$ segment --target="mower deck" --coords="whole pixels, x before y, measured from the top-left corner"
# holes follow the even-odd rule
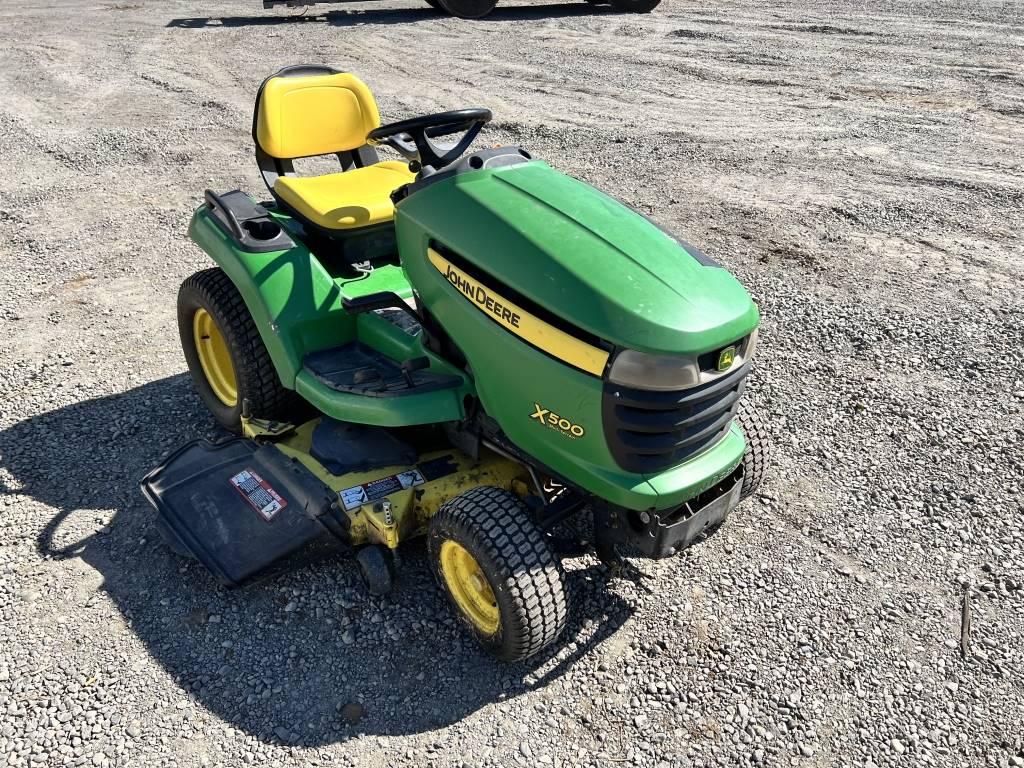
[[[288,556],[332,547],[377,544],[393,550],[405,539],[424,535],[428,521],[446,500],[482,483],[510,487],[514,481],[527,481],[522,465],[486,450],[476,460],[455,448],[427,451],[421,454],[386,430],[318,418],[297,427],[249,422],[247,432],[257,439],[235,438],[214,444],[201,439],[184,445],[142,480],[142,490],[158,511],[161,530],[177,551],[196,558],[227,586],[240,585]]]

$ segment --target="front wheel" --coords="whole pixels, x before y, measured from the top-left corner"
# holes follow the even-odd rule
[[[742,465],[744,472],[741,490],[741,499],[745,499],[754,494],[761,483],[769,463],[769,439],[767,431],[759,415],[748,400],[742,399],[736,419],[743,432],[746,444],[742,459]]]
[[[497,0],[438,0],[439,6],[453,16],[468,19],[479,19],[491,13],[497,4]]]
[[[651,11],[660,4],[660,0],[610,0],[611,4],[615,9],[623,12],[640,13],[647,13]]]
[[[484,648],[502,661],[518,661],[533,655],[553,641],[563,630],[567,616],[565,579],[562,567],[523,504],[510,492],[495,487],[481,486],[469,490],[445,503],[431,521],[428,537],[428,551],[435,577],[455,608],[461,621]]]

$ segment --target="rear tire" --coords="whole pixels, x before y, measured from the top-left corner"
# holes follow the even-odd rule
[[[469,490],[445,503],[431,521],[427,544],[430,560],[436,579],[455,608],[458,616],[485,650],[504,661],[519,661],[535,654],[556,639],[564,628],[567,616],[565,577],[562,567],[520,500],[510,492],[495,487],[481,486]]]
[[[197,392],[218,423],[227,430],[237,434],[241,432],[242,402],[249,400],[253,416],[284,421],[293,419],[302,402],[294,392],[284,388],[242,297],[228,276],[218,267],[195,273],[184,281],[179,291],[177,305],[179,331],[184,355]],[[198,343],[208,342],[211,332],[225,348],[231,362],[223,361],[220,376],[214,376],[215,383],[211,383],[209,353],[200,351]],[[208,336],[202,336],[204,327]]]
[[[610,0],[612,6],[617,10],[622,12],[639,13],[647,13],[651,11],[660,4],[661,0]]]
[[[746,499],[755,493],[762,481],[769,464],[769,440],[767,431],[759,415],[748,400],[742,398],[737,416],[737,421],[743,432],[746,443],[741,463],[744,471],[743,482],[741,489],[741,499]]]
[[[496,6],[498,0],[438,0],[439,6],[453,16],[466,19],[478,19],[488,15]]]

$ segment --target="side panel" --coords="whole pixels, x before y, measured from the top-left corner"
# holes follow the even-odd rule
[[[400,243],[405,268],[423,300],[466,355],[473,370],[477,394],[487,413],[498,421],[507,437],[519,448],[583,488],[617,505],[636,510],[667,507],[693,497],[733,469],[742,453],[742,439],[724,441],[696,459],[666,475],[651,479],[619,470],[608,449],[602,429],[602,379],[573,368],[525,343],[481,312],[428,260],[424,238],[412,228],[399,229],[409,237]]]
[[[254,320],[284,386],[293,389],[304,357],[308,352],[342,344],[355,338],[356,329],[355,320],[344,311],[341,304],[342,294],[335,282],[306,248],[300,244],[286,251],[254,253],[238,250],[208,214],[204,205],[194,213],[188,234],[226,273],[239,290]]]
[[[652,477],[623,471],[610,454],[602,424],[602,371],[578,355],[553,358],[554,345],[537,345],[538,337],[522,324],[511,330],[491,315],[509,309],[521,311],[512,298],[501,294],[503,284],[557,315],[568,316],[580,327],[620,344],[630,338],[635,348],[698,350],[734,338],[756,326],[756,310],[737,282],[723,270],[694,263],[692,271],[707,270],[705,290],[725,299],[713,329],[689,334],[616,306],[623,282],[608,263],[590,271],[593,256],[581,256],[581,237],[586,248],[595,248],[593,236],[576,227],[556,243],[545,225],[557,223],[553,208],[541,208],[521,198],[507,199],[492,192],[500,171],[469,174],[457,182],[440,182],[398,204],[396,226],[403,267],[421,299],[467,357],[481,405],[518,448],[579,486],[619,506],[635,510],[672,508],[699,494],[733,471],[743,452],[743,436],[736,430],[704,453],[667,472]],[[445,245],[493,277],[493,303],[466,295],[473,284],[461,274],[446,277],[444,260],[430,257],[432,241]],[[696,310],[675,293],[663,300],[677,308],[676,320]],[[605,251],[608,260],[628,272],[628,262]],[[666,287],[646,282],[652,294]],[[519,219],[530,222],[528,228],[512,224]],[[583,276],[602,285],[586,286]],[[518,172],[515,167],[503,171],[510,176]]]
[[[422,338],[407,333],[375,313],[350,316],[342,306],[342,298],[389,289],[408,299],[412,292],[399,267],[385,267],[364,278],[337,283],[307,248],[300,244],[286,251],[251,253],[237,249],[202,206],[195,212],[189,230],[190,236],[226,272],[241,293],[284,386],[295,390],[323,413],[341,420],[384,426],[405,426],[463,419],[463,397],[474,390],[462,372],[423,347]],[[433,371],[461,376],[465,383],[460,387],[397,398],[382,399],[334,391],[321,384],[301,367],[304,356],[310,352],[342,345],[357,338],[398,362],[417,357],[429,357]]]

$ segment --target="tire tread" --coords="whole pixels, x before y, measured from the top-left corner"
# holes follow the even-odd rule
[[[752,404],[746,399],[741,399],[737,420],[744,434],[746,444],[742,460],[744,475],[740,498],[745,499],[750,497],[760,485],[769,465],[769,439],[766,427]]]
[[[240,416],[242,399],[248,399],[255,417],[286,421],[294,418],[296,410],[303,405],[298,395],[281,384],[277,371],[241,294],[226,273],[219,266],[194,273],[184,281],[179,292],[179,313],[183,298],[191,295],[210,310],[221,325],[232,355],[238,385],[239,401],[237,408]],[[186,334],[191,325],[179,317],[183,344],[187,343]],[[228,429],[239,431],[240,425],[221,423]],[[200,372],[193,372],[193,376],[202,376]]]
[[[442,506],[432,521],[430,538],[433,565],[440,584],[444,589],[444,582],[437,564],[440,539],[468,537],[474,548],[495,565],[497,586],[507,592],[514,607],[514,615],[505,623],[501,646],[489,649],[505,661],[516,661],[532,656],[556,639],[564,628],[567,616],[567,606],[564,570],[540,530],[534,523],[517,497],[505,490],[490,486],[479,486],[452,498]]]

